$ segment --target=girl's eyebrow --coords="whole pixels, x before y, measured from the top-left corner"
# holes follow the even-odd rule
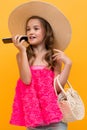
[[[38,25],[33,25],[33,27],[41,27]],[[30,28],[30,26],[27,26],[27,28]]]

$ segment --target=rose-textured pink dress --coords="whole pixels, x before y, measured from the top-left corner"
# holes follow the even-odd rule
[[[15,96],[13,105],[13,109],[11,117],[10,123],[16,125],[30,127],[35,127],[40,126],[47,125],[51,123],[55,123],[61,121],[62,119],[62,114],[58,105],[57,100],[56,93],[55,95],[53,83],[54,77],[54,73],[53,71],[46,68],[47,67],[37,66],[32,66],[31,68],[32,78],[31,83],[28,85],[25,84],[19,79],[17,83]]]

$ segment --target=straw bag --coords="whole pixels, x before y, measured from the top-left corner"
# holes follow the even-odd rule
[[[54,88],[56,93],[58,97],[58,102],[61,110],[63,114],[63,120],[61,121],[66,122],[72,122],[76,120],[82,120],[84,116],[85,112],[85,110],[83,102],[81,98],[77,92],[77,91],[74,90],[68,80],[67,83],[69,87],[66,92],[65,90],[64,90],[59,81],[59,74],[54,80]],[[57,93],[56,89],[55,82],[57,82],[59,87],[60,87],[61,91],[59,95]]]

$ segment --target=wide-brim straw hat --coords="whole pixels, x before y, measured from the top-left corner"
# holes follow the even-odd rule
[[[28,17],[35,16],[39,16],[45,19],[51,26],[54,34],[55,42],[55,48],[62,50],[63,50],[67,47],[70,42],[71,36],[71,28],[70,24],[68,20],[59,9],[55,6],[49,3],[41,1],[33,0],[35,1],[29,1],[31,2],[24,3],[21,5],[15,8],[11,13],[8,20],[8,26],[9,30],[12,35],[17,35],[17,34],[21,35],[25,35],[26,34],[25,30],[26,26],[26,21],[30,18]]]

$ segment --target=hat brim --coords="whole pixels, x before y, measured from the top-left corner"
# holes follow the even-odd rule
[[[8,21],[8,27],[11,34],[14,35],[20,34],[21,35],[25,35],[25,28],[27,19],[32,16],[39,16],[43,18],[48,21],[51,26],[53,30],[55,41],[55,47],[61,50],[64,50],[68,45],[70,41],[71,37],[71,33],[72,33],[70,24],[68,20],[59,9],[51,4],[45,2],[37,1],[31,1],[27,3],[25,3],[23,4],[14,9],[10,15]]]

